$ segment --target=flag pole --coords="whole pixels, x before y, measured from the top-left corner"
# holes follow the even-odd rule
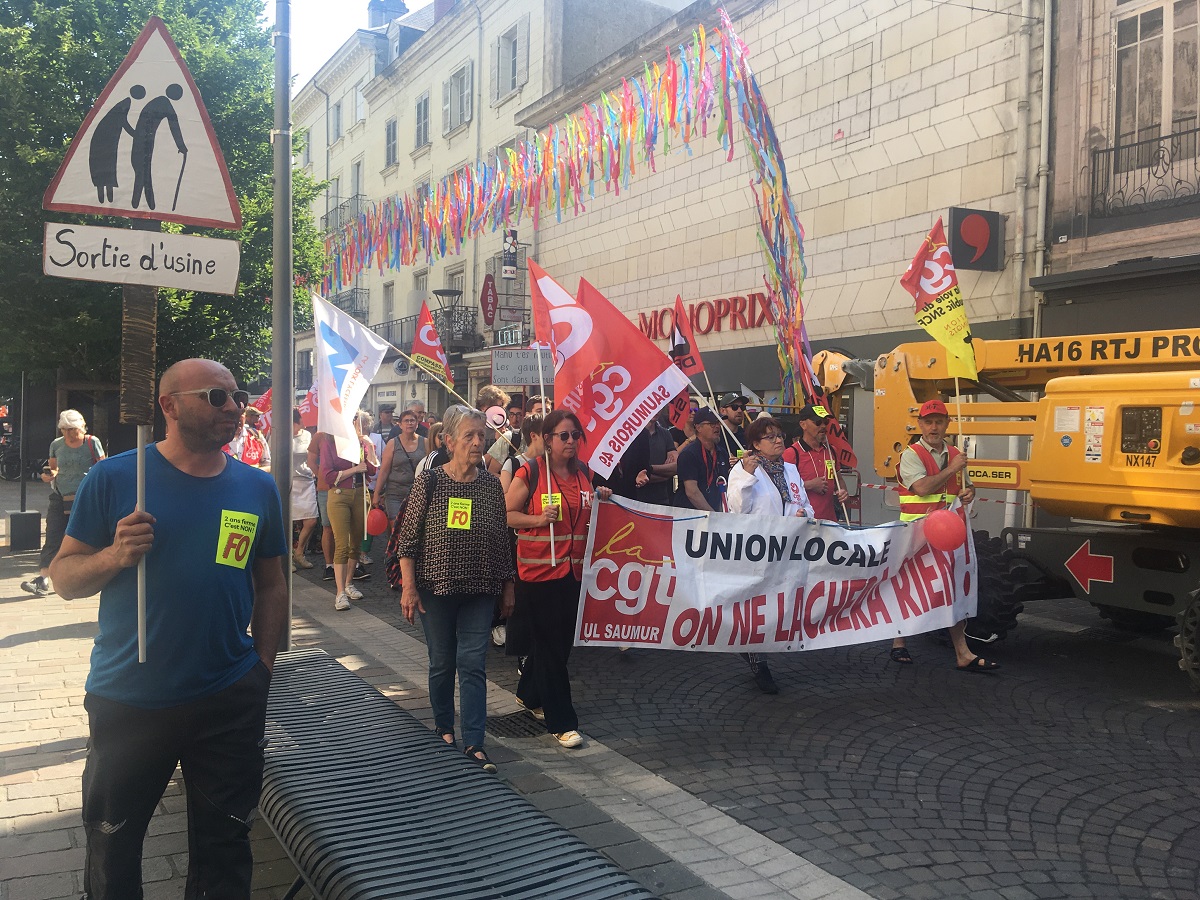
[[[537,358],[539,389],[540,394],[544,399],[546,396],[544,377],[544,373],[542,363],[541,350],[540,346],[536,349]],[[556,553],[554,524],[549,522],[550,534],[550,544],[552,568],[556,568],[557,564]],[[554,493],[552,480],[553,476],[549,464],[547,464],[547,472],[548,488],[552,499]],[[542,407],[545,408],[545,402]]]
[[[718,418],[724,431],[731,437],[738,448],[744,451],[744,447],[729,427],[724,418],[719,415],[715,405],[715,401],[710,401],[710,398],[704,395],[689,379],[688,385],[696,395],[699,400],[703,401],[703,405],[707,406],[717,412]],[[711,391],[711,384],[709,386]]]
[[[457,393],[450,384],[427,369],[412,356],[384,339],[380,339],[412,364],[418,367],[441,385],[455,398],[474,410],[474,405]],[[497,430],[497,436],[515,450],[519,449],[501,432]]]
[[[959,375],[954,375],[955,391],[956,416],[958,421],[960,443],[965,444],[965,436],[963,432],[963,420],[961,408],[961,395],[959,385]],[[964,467],[963,472],[963,486],[972,486],[969,475],[968,468]],[[964,448],[960,447],[960,452],[965,452]]]

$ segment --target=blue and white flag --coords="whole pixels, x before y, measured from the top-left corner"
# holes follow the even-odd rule
[[[360,460],[361,448],[353,424],[353,417],[390,346],[366,326],[327,302],[314,293],[312,297],[314,311],[317,415],[317,430],[333,435],[339,457],[356,463]]]

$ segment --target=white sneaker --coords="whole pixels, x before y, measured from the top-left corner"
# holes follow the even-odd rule
[[[494,646],[500,648],[504,648],[506,641],[506,626],[502,625],[498,625],[491,629],[491,640]]]
[[[370,556],[364,553],[360,553],[358,560],[362,565],[367,566],[372,565],[374,561]]]
[[[344,611],[351,608],[351,604],[349,598],[345,592],[342,592],[337,595],[335,599],[335,610],[340,611]]]
[[[350,600],[358,601],[363,599],[363,595],[357,587],[351,583],[347,585],[344,592]]]
[[[579,748],[583,743],[583,739],[579,732],[573,730],[562,733],[555,734],[554,736],[562,747],[567,748]]]

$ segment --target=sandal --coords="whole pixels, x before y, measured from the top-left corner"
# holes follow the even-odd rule
[[[441,740],[451,746],[455,746],[455,738],[452,730],[435,729],[435,732]]]
[[[480,766],[485,772],[494,773],[498,772],[498,768],[488,757],[486,753],[481,747],[471,746],[464,747],[464,753],[468,759]]]
[[[959,671],[968,672],[991,673],[1000,667],[999,664],[988,660],[982,657],[975,657],[968,663],[964,665],[960,665],[956,667]]]
[[[904,665],[909,665],[913,664],[913,658],[906,647],[893,647],[890,652],[890,657],[892,661]]]

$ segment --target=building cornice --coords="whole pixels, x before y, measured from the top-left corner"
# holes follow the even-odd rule
[[[293,115],[298,121],[311,113],[318,102],[322,102],[321,91],[330,92],[340,84],[365,60],[374,60],[380,40],[387,40],[381,31],[358,29],[297,93],[293,102]]]

